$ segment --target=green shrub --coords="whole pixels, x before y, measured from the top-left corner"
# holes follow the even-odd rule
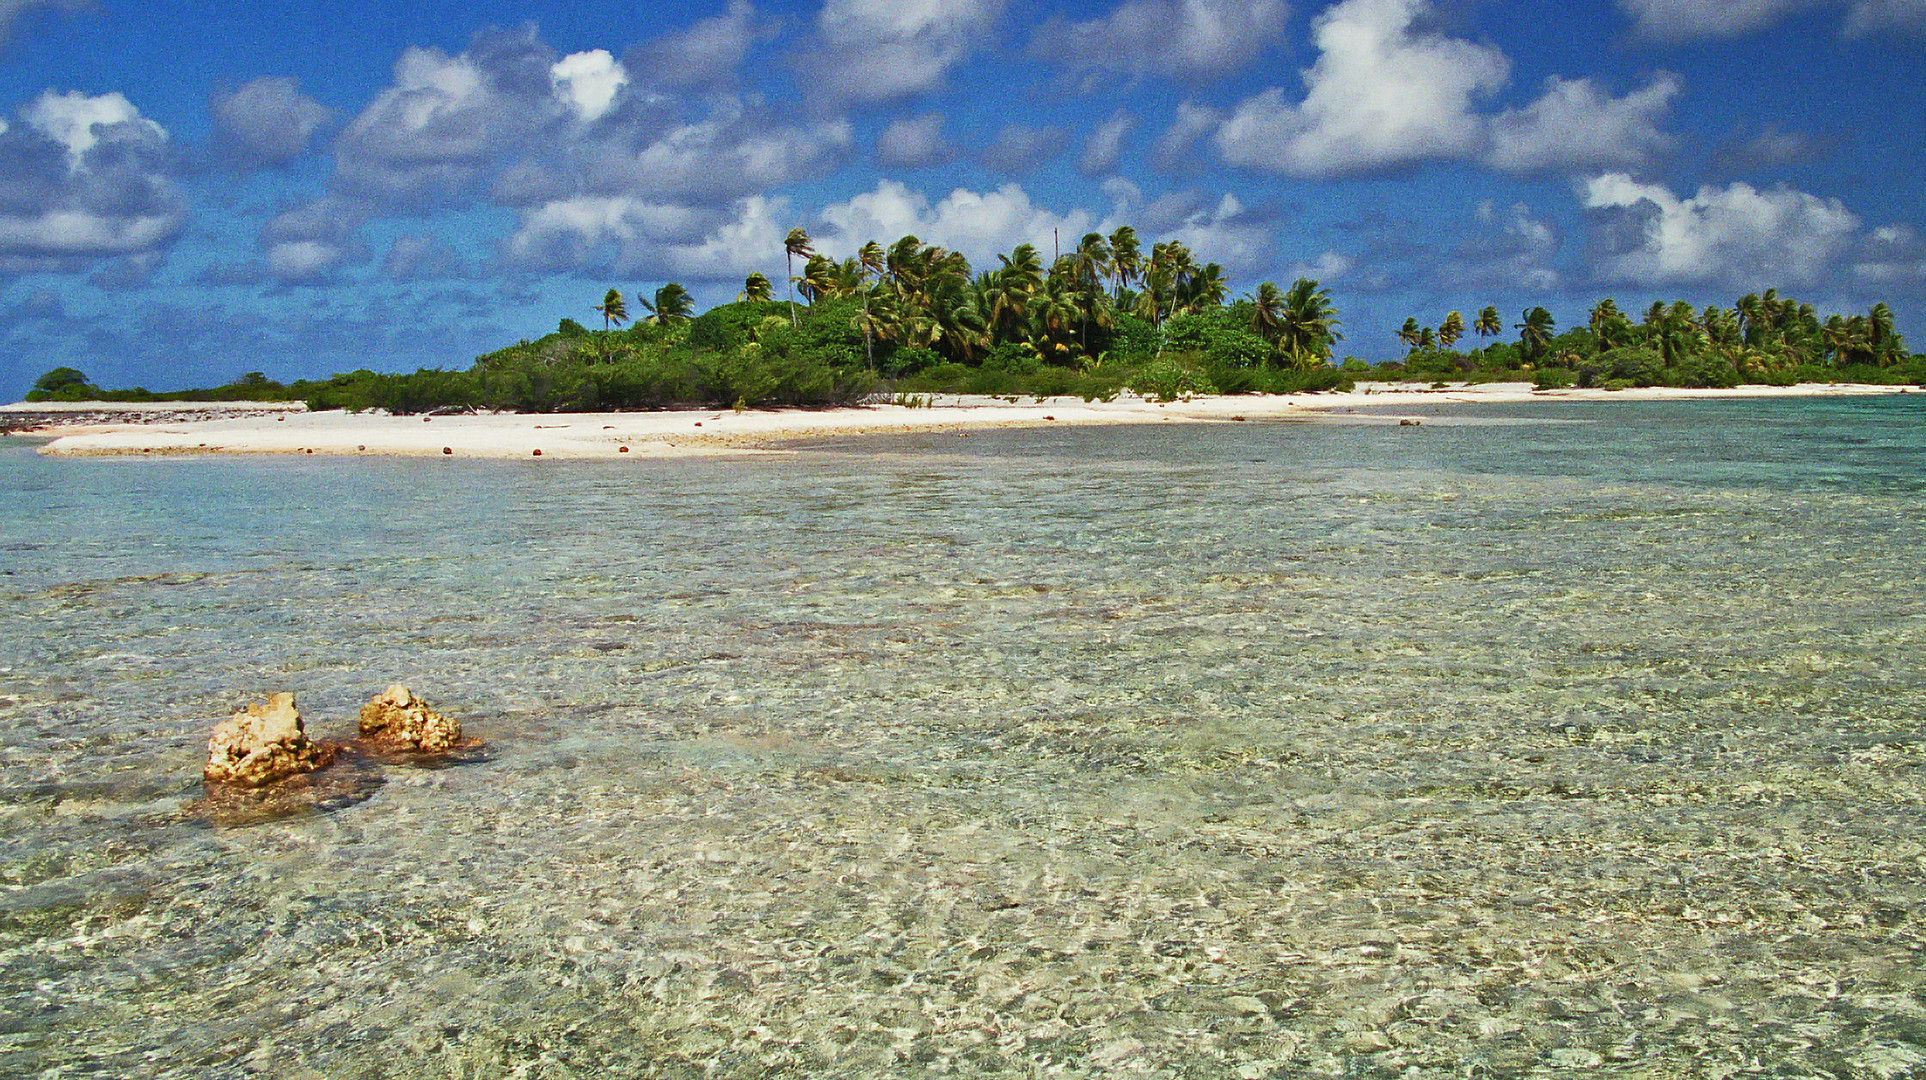
[[[1534,373],[1533,388],[1542,390],[1567,388],[1573,386],[1577,378],[1577,373],[1571,369],[1551,367],[1537,369]]]

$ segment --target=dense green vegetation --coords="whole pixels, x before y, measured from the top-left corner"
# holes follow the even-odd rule
[[[630,324],[629,300],[613,287],[590,309],[603,319],[600,331],[564,317],[554,333],[481,356],[466,370],[424,369],[408,375],[361,371],[282,385],[253,372],[223,387],[166,393],[100,390],[72,367],[51,370],[37,382],[28,400],[305,400],[311,408],[384,409],[398,413],[479,408],[535,412],[661,408],[682,403],[715,406],[821,406],[852,402],[875,393],[1110,397],[1125,390],[1167,400],[1194,393],[1303,392],[1347,387],[1357,378],[1435,381],[1528,379],[1542,387],[1713,386],[1810,381],[1926,382],[1926,357],[1908,355],[1883,302],[1862,315],[1820,317],[1813,307],[1767,293],[1741,298],[1733,309],[1655,303],[1636,324],[1607,299],[1592,310],[1589,325],[1560,333],[1545,307],[1530,308],[1509,328],[1490,305],[1469,324],[1454,310],[1432,328],[1409,318],[1396,336],[1409,349],[1403,360],[1374,367],[1352,358],[1333,366],[1340,316],[1320,283],[1300,278],[1285,290],[1268,281],[1236,300],[1220,265],[1198,263],[1183,243],[1156,243],[1145,253],[1135,231],[1124,226],[1107,236],[1092,232],[1046,267],[1033,245],[1020,245],[993,268],[975,273],[962,255],[905,236],[886,248],[873,241],[840,262],[815,250],[803,229],[791,230],[784,245],[792,276],[781,300],[764,274],[750,273],[737,300],[696,315],[687,289],[673,282],[633,302],[647,313]],[[1469,333],[1481,343],[1467,352],[1456,347]]]
[[[1592,307],[1587,325],[1559,333],[1551,315],[1544,307],[1529,308],[1511,328],[1517,338],[1463,351],[1453,348],[1467,330],[1460,312],[1448,312],[1435,329],[1408,318],[1396,338],[1410,350],[1403,361],[1378,367],[1383,376],[1404,379],[1495,381],[1527,378],[1543,389],[1573,386],[1612,389],[1639,386],[1728,387],[1749,384],[1789,385],[1804,382],[1926,383],[1926,356],[1908,353],[1887,304],[1877,303],[1864,315],[1820,317],[1814,306],[1769,291],[1740,297],[1733,308],[1654,301],[1636,323],[1609,298]],[[1480,340],[1506,334],[1497,310],[1487,306],[1470,326]]]

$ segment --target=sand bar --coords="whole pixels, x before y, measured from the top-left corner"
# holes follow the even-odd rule
[[[1427,390],[1407,384],[1367,383],[1348,393],[1208,396],[1164,404],[1127,394],[1105,403],[1057,397],[1041,400],[942,395],[916,406],[886,403],[829,409],[673,410],[607,413],[394,416],[383,413],[310,412],[298,403],[23,404],[0,406],[0,427],[52,439],[39,452],[57,456],[264,454],[574,459],[675,457],[780,452],[783,444],[805,438],[934,431],[965,435],[974,430],[1033,426],[1313,420],[1395,424],[1419,416],[1436,423],[1438,405],[1555,400],[1675,400],[1915,393],[1916,387],[1809,383],[1791,387],[1749,386],[1726,390],[1664,388],[1536,391],[1527,383],[1454,384]]]

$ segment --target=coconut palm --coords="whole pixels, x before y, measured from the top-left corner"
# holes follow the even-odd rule
[[[1122,295],[1125,288],[1142,279],[1143,261],[1138,236],[1130,226],[1124,225],[1114,230],[1109,239],[1111,254],[1110,267],[1116,283],[1116,300],[1119,307],[1124,307]]]
[[[738,295],[738,301],[767,302],[771,298],[772,287],[771,283],[765,275],[758,270],[748,275],[745,280],[743,292]]]
[[[1278,343],[1282,331],[1284,310],[1283,296],[1273,282],[1263,282],[1249,298],[1252,304],[1251,329],[1260,337],[1274,346]]]
[[[1432,327],[1424,327],[1420,330],[1417,348],[1422,351],[1430,351],[1434,349],[1437,343],[1436,334]]]
[[[840,287],[840,275],[836,263],[820,253],[812,253],[806,261],[804,273],[797,279],[796,283],[805,300],[812,304],[823,298],[836,295]]]
[[[666,325],[673,322],[685,321],[692,317],[694,312],[693,300],[684,286],[675,282],[670,282],[655,291],[653,300],[638,298],[638,302],[651,313],[645,321],[658,325]]]
[[[1502,321],[1499,311],[1495,306],[1489,305],[1484,307],[1473,324],[1473,330],[1482,338],[1496,336],[1503,332]]]
[[[619,290],[612,288],[606,292],[602,305],[593,305],[591,309],[597,311],[604,316],[606,333],[612,324],[618,326],[629,318],[625,301]]]
[[[1437,333],[1438,342],[1445,348],[1451,349],[1462,336],[1465,328],[1462,316],[1459,312],[1454,310],[1449,312],[1439,326]]]
[[[1420,335],[1420,325],[1414,316],[1407,318],[1402,326],[1397,332],[1398,340],[1409,349],[1416,349]]]
[[[1280,340],[1292,358],[1294,366],[1303,368],[1327,362],[1331,354],[1332,344],[1343,336],[1335,330],[1341,322],[1327,292],[1321,289],[1317,280],[1298,278],[1285,294],[1283,326]]]
[[[808,256],[813,254],[810,238],[805,230],[799,227],[791,230],[785,239],[786,266],[790,282],[790,297],[789,301],[792,327],[797,325],[794,299],[795,283],[793,260],[796,256]]]
[[[1536,306],[1521,313],[1522,321],[1513,327],[1520,331],[1521,346],[1528,360],[1535,362],[1549,346],[1555,327],[1555,321],[1547,309],[1541,306]]]
[[[1221,307],[1229,292],[1229,286],[1222,267],[1215,263],[1208,263],[1194,271],[1184,285],[1180,303],[1185,310],[1196,312],[1211,308]]]
[[[605,337],[602,343],[602,359],[606,362],[608,358],[608,348],[606,336],[611,324],[619,325],[628,319],[627,307],[622,295],[617,289],[611,288],[605,293],[603,304],[591,307],[603,315],[605,323]]]

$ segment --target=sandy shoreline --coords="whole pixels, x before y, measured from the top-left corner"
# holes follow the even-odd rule
[[[55,456],[246,454],[570,459],[679,457],[771,452],[784,442],[807,438],[916,432],[954,432],[1030,426],[1317,420],[1394,424],[1421,415],[1411,410],[1450,404],[1557,400],[1602,401],[1829,396],[1903,393],[1916,387],[1827,384],[1706,390],[1668,388],[1534,391],[1528,383],[1457,384],[1434,390],[1375,382],[1350,393],[1201,397],[1163,404],[1127,395],[1106,403],[1059,397],[1040,401],[944,395],[925,407],[881,404],[822,410],[670,410],[653,412],[415,416],[308,411],[297,403],[20,404],[0,406],[0,422],[10,416],[34,426],[10,433],[52,438],[38,452]],[[1426,420],[1438,420],[1433,408],[1424,409]]]

